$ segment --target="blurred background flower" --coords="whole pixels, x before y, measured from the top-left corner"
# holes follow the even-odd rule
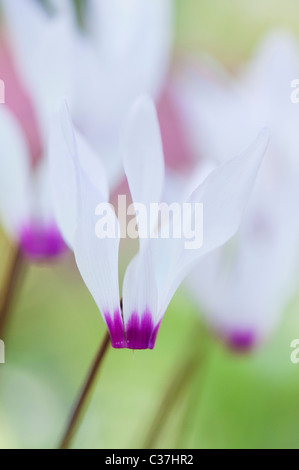
[[[263,40],[250,63],[234,83],[219,66],[197,68],[193,65],[184,66],[184,71],[177,84],[177,94],[196,153],[212,165],[230,158],[226,152],[239,153],[259,127],[267,126],[271,134],[270,144],[249,206],[244,216],[242,227],[232,243],[200,264],[190,278],[191,290],[203,308],[203,312],[211,325],[233,348],[248,349],[266,339],[277,325],[287,303],[298,286],[299,220],[297,213],[299,162],[299,141],[297,131],[299,127],[299,113],[290,98],[290,84],[299,72],[299,54],[295,38],[285,32],[274,32]]]
[[[267,247],[267,260],[259,273],[259,287],[264,286],[272,296],[272,289],[264,277],[275,278],[276,295],[284,300],[275,316],[281,318],[280,326],[263,346],[250,354],[238,355],[226,349],[217,338],[212,338],[201,322],[202,314],[206,314],[185,290],[180,290],[171,303],[160,330],[155,350],[150,352],[110,351],[104,364],[102,375],[73,446],[101,448],[142,447],[146,441],[159,447],[234,448],[298,447],[297,439],[299,372],[290,360],[290,342],[299,335],[298,295],[288,296],[280,282],[288,239],[280,244],[283,264],[277,264],[271,256],[277,245]],[[31,266],[19,300],[15,307],[6,339],[6,364],[1,366],[0,407],[0,447],[53,447],[57,444],[71,405],[105,329],[97,308],[79,277],[71,255],[54,266]],[[153,41],[161,56],[155,61],[158,73],[151,94],[156,94],[166,159],[174,175],[182,178],[195,172],[194,165],[212,153],[200,138],[196,150],[186,116],[177,100],[175,79],[182,71],[181,64],[191,61],[208,70],[202,54],[214,57],[221,65],[220,83],[224,78],[229,87],[235,87],[234,79],[245,64],[264,35],[273,29],[283,29],[295,35],[299,35],[299,22],[296,3],[291,0],[254,0],[250,2],[210,0],[172,1],[175,7],[173,64],[168,73],[169,38],[164,49],[148,22],[149,15],[138,17],[136,35],[127,11],[123,11],[121,24],[128,24],[129,34],[121,37],[122,49],[105,50],[102,59],[110,64],[112,72],[99,78],[115,90],[114,94],[101,94],[94,103],[97,111],[93,123],[85,128],[94,147],[99,151],[102,139],[95,131],[98,122],[120,122],[122,113],[115,112],[119,104],[119,89],[122,111],[133,96],[123,94],[123,85],[132,82],[130,70],[146,71],[152,57],[145,47],[136,47],[136,54],[129,57],[125,54],[128,41],[140,46],[144,31],[148,32],[146,43],[150,48]],[[7,22],[2,27],[0,58],[0,78],[6,81],[7,104],[21,125],[34,163],[40,154],[44,136],[40,126],[45,120],[44,110],[54,99],[51,93],[41,95],[39,83],[29,89],[27,79],[35,66],[30,62],[25,66],[12,57],[12,35],[15,28]],[[52,59],[58,60],[57,70],[75,72],[61,58],[75,42],[74,38],[67,44],[59,35],[48,43],[56,54],[45,54],[37,69],[36,78],[50,90],[53,77],[48,71]],[[84,20],[86,10],[93,2],[77,1],[78,23],[67,2],[22,0],[22,8],[35,4],[58,11],[58,15],[71,18],[71,29],[76,37],[81,37],[77,29],[86,27]],[[79,84],[85,83],[81,72],[91,71],[92,85],[79,93],[82,100],[73,111],[75,120],[84,134],[84,105],[93,95],[95,74],[90,55],[82,55],[90,61],[78,71]],[[174,382],[178,393],[171,398],[172,406],[159,429],[154,428],[154,438],[148,439],[148,428],[166,390]],[[105,23],[107,38],[118,37],[120,23],[110,11],[110,22]],[[281,106],[280,97],[274,96],[278,110],[284,110],[277,127],[287,130],[291,117]],[[256,299],[253,290],[244,289],[243,306],[254,308]],[[0,246],[1,270],[5,265],[7,254],[7,239],[3,235]],[[31,42],[42,43],[40,30],[32,29]],[[288,230],[297,238],[291,210]],[[118,181],[118,170],[111,167],[111,181]],[[187,368],[189,357],[196,358],[196,367]],[[292,132],[292,143],[287,136],[290,147],[295,148],[296,132]],[[291,198],[286,181],[282,197]],[[25,12],[21,17],[24,26],[31,24]],[[219,65],[211,70],[219,82]],[[216,99],[216,117],[223,104]],[[270,71],[268,91],[275,79]],[[163,36],[170,38],[171,34],[165,25]],[[272,209],[271,190],[266,199]],[[257,196],[252,207],[261,208]],[[220,133],[212,143],[220,145]],[[234,283],[229,290],[230,299],[234,294]],[[281,155],[287,153],[283,139]],[[292,105],[293,114],[299,113],[296,105]],[[96,33],[91,42],[98,45]],[[263,174],[259,184],[263,193]],[[255,310],[253,318],[261,318]],[[103,124],[103,134],[109,136]],[[58,78],[66,78],[63,71]],[[108,2],[97,2],[107,7]],[[201,296],[202,308],[206,307]]]

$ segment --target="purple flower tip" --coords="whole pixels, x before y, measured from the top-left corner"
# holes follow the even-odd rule
[[[135,312],[133,313],[127,323],[126,328],[124,328],[122,317],[119,310],[115,310],[113,317],[113,319],[109,313],[105,314],[106,323],[110,333],[111,341],[112,346],[117,349],[120,349],[124,348],[136,350],[152,349],[154,348],[158,332],[160,326],[160,322],[154,327],[153,318],[151,314],[147,309],[140,319],[139,315]]]
[[[20,247],[24,255],[35,262],[47,260],[61,255],[67,251],[67,247],[63,240],[57,227],[54,223],[50,224],[45,227],[40,226],[34,223],[32,223],[23,227],[20,234]]]
[[[248,352],[252,350],[256,343],[256,338],[253,332],[251,331],[245,331],[238,330],[234,331],[228,336],[227,341],[229,346],[233,351],[240,352]]]

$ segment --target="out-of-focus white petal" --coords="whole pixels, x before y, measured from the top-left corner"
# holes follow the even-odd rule
[[[291,174],[298,171],[298,163],[299,141],[297,137],[297,131],[299,124],[298,111],[291,98],[292,90],[291,84],[299,75],[299,49],[297,39],[286,31],[273,31],[259,45],[255,54],[241,77],[241,82],[255,113],[271,131],[273,138],[269,150],[272,161],[281,166],[281,171]]]
[[[27,219],[29,212],[30,158],[30,152],[21,128],[16,120],[7,108],[3,106],[0,109],[0,205],[1,221],[6,229],[12,237],[17,238],[22,225]]]
[[[99,55],[110,73],[115,85],[117,80],[122,88],[131,95],[130,100],[134,99],[140,94],[146,92],[156,96],[159,91],[167,69],[172,35],[172,2],[168,0],[153,0],[147,1],[129,0],[124,3],[122,0],[112,0],[108,2],[104,0],[90,0],[87,12],[87,22],[97,44]],[[119,76],[123,77],[119,82]]]
[[[205,257],[192,272],[188,280],[187,284],[192,294],[202,307],[201,311],[210,326],[229,342],[231,346],[240,347],[250,347],[266,340],[278,323],[282,312],[298,284],[298,243],[299,221],[294,217],[296,196],[290,186],[272,194],[267,203],[264,198],[258,206],[253,208],[251,204],[247,211],[240,229],[232,244],[221,248]],[[239,342],[243,337],[243,345]],[[247,336],[248,343],[244,342]],[[239,344],[235,343],[238,338]]]
[[[186,131],[194,150],[196,159],[203,158],[220,164],[230,159],[232,155],[237,155],[244,151],[249,141],[253,140],[261,127],[266,126],[266,121],[252,112],[251,104],[243,90],[227,76],[223,70],[212,66],[213,73],[209,70],[201,69],[193,64],[188,63],[183,66],[182,71],[175,80],[174,87],[176,100],[181,111]]]
[[[34,49],[32,53],[35,61],[35,70],[32,70],[31,79],[32,86],[30,91],[33,98],[37,112],[42,128],[44,140],[48,140],[50,124],[53,113],[53,106],[66,96],[70,104],[71,110],[74,106],[76,87],[75,64],[76,50],[76,38],[72,27],[67,18],[54,18],[41,38],[39,46]]]
[[[135,204],[142,203],[149,213],[150,203],[159,203],[162,195],[164,180],[164,160],[161,137],[158,120],[154,104],[148,97],[140,97],[134,104],[130,112],[124,139],[124,168],[128,181],[133,201]],[[139,228],[139,232],[143,231],[148,234],[147,228],[142,226],[142,221],[137,212],[137,219]]]
[[[52,185],[52,195],[57,222],[65,240],[72,249],[73,245],[73,239],[76,227],[77,197],[76,177],[74,167],[74,162],[77,154],[81,166],[91,182],[96,187],[100,190],[104,200],[108,200],[109,196],[107,179],[100,160],[86,142],[80,133],[73,128],[67,107],[64,102],[59,114],[53,121],[50,143],[50,150],[49,154]]]
[[[14,54],[20,75],[34,103],[40,127],[44,140],[47,140],[53,108],[53,103],[58,103],[66,94],[72,103],[75,94],[74,63],[76,55],[76,39],[74,27],[68,15],[49,15],[46,10],[38,2],[31,0],[24,2],[20,0],[3,0],[4,14],[12,44]]]
[[[296,38],[286,31],[273,31],[266,36],[258,46],[257,50],[252,59],[249,63],[242,78],[244,86],[251,92],[251,98],[256,100],[268,119],[272,119],[272,113],[275,112],[275,117],[278,117],[277,113],[282,111],[281,106],[284,110],[288,107],[293,107],[290,98],[290,92],[291,82],[298,77],[299,71],[299,64],[298,57],[299,51]]]
[[[92,33],[80,41],[79,48],[80,59],[76,77],[83,77],[77,80],[78,88],[76,94],[80,101],[79,108],[80,128],[92,144],[103,156],[103,163],[108,174],[110,188],[115,189],[122,175],[122,166],[118,144],[125,118],[132,103],[141,95],[146,93],[156,99],[162,88],[168,65],[170,52],[172,23],[171,1],[167,0],[138,1],[130,0],[124,4],[121,0],[113,0],[109,2],[101,0],[92,1],[88,3],[87,14],[87,30]],[[87,82],[85,74],[85,68],[91,70]],[[91,115],[90,109],[94,110]]]
[[[40,3],[33,0],[29,0],[25,2],[21,0],[4,0],[0,3],[3,9],[5,21],[8,27],[8,31],[10,35],[19,61],[21,66],[28,66],[29,62],[31,63],[31,52],[38,42],[37,38],[41,38],[49,23],[49,17],[46,11]],[[24,73],[30,72],[24,69]]]
[[[214,170],[190,197],[187,202],[192,203],[198,202],[203,204],[203,246],[199,249],[185,249],[185,239],[179,240],[174,240],[170,246],[172,262],[168,272],[168,276],[163,285],[164,291],[161,296],[160,315],[163,315],[171,298],[179,285],[200,257],[222,245],[234,235],[240,225],[243,213],[253,188],[262,159],[267,147],[269,138],[268,131],[264,130],[245,154],[235,158]]]

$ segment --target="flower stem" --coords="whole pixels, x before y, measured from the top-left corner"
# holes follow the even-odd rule
[[[173,378],[170,382],[163,397],[145,440],[144,447],[145,449],[149,449],[153,448],[161,433],[169,415],[171,412],[175,404],[184,390],[187,386],[195,372],[199,361],[197,353],[189,357],[175,373]]]
[[[66,449],[70,446],[72,438],[73,438],[80,420],[81,414],[86,403],[88,399],[96,378],[99,370],[109,346],[110,342],[110,337],[107,331],[103,340],[97,353],[94,361],[91,367],[83,386],[81,391],[73,408],[69,421],[59,447],[61,449]]]
[[[3,338],[3,334],[6,327],[9,314],[15,295],[16,290],[24,264],[24,259],[19,248],[20,247],[14,247],[10,262],[8,271],[5,280],[4,286],[2,290],[0,301],[0,338],[4,339]]]

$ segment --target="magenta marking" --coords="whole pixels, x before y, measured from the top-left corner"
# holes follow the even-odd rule
[[[139,315],[134,311],[126,325],[126,329],[124,329],[123,321],[119,310],[116,310],[113,316],[113,320],[109,313],[104,314],[107,326],[110,334],[112,346],[117,349],[126,348],[136,350],[152,349],[154,348],[160,324],[154,326],[152,314],[147,309],[140,319]]]
[[[149,344],[149,349],[153,349],[155,345],[157,337],[161,323],[161,320],[155,327],[152,333]]]
[[[33,223],[23,227],[20,234],[20,246],[21,250],[25,256],[34,261],[44,261],[61,255],[67,251],[67,247],[62,238],[57,226],[53,223],[43,227]]]
[[[227,339],[229,347],[233,350],[237,352],[248,352],[253,349],[254,346],[256,342],[255,334],[251,331],[245,331],[237,330],[235,331],[234,331],[229,335]]]
[[[119,310],[115,310],[114,314],[112,319],[109,313],[105,313],[104,315],[108,329],[110,334],[111,342],[113,348],[118,349],[125,348],[126,346],[124,335],[124,330],[122,318]]]

